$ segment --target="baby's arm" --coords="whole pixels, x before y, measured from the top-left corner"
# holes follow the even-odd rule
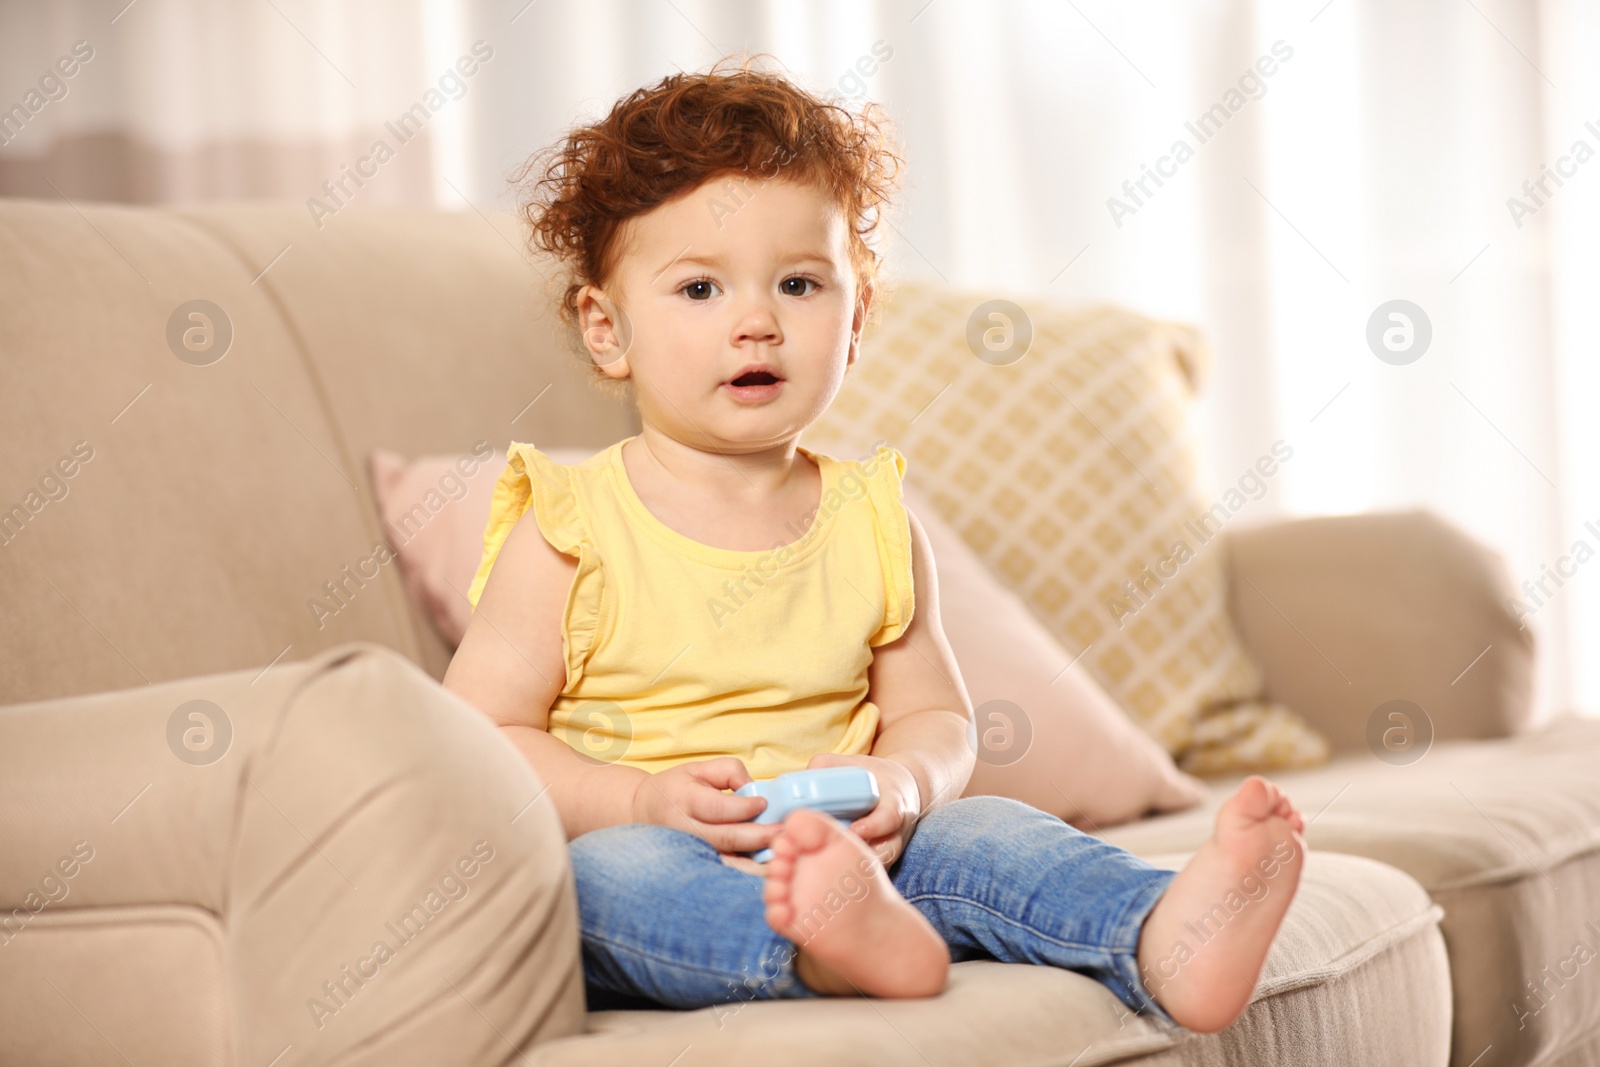
[[[914,514],[907,508],[912,547],[914,605],[911,622],[898,639],[876,649],[869,670],[869,697],[879,708],[880,720],[871,755],[905,765],[915,780],[921,797],[919,815],[961,795],[971,776],[976,761],[966,733],[974,711],[941,623],[935,560],[924,529]]]
[[[896,861],[923,813],[962,795],[976,762],[967,735],[972,713],[970,701],[940,621],[934,558],[921,523],[907,510],[912,544],[914,606],[911,622],[897,640],[879,647],[869,668],[869,697],[879,708],[880,720],[872,749],[867,757],[824,754],[811,758],[810,768],[857,764],[873,771],[880,786],[879,806],[850,825],[873,849],[886,867]]]
[[[443,678],[443,685],[485,713],[507,736],[548,786],[569,840],[593,829],[633,822],[634,796],[649,773],[633,767],[587,761],[565,742],[548,733],[549,708],[564,687],[566,674],[561,633],[561,617],[578,562],[556,550],[539,531],[532,511],[517,521],[503,544],[460,645]]]

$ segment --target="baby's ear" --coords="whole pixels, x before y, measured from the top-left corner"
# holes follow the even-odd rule
[[[585,345],[590,359],[601,372],[614,380],[622,380],[632,378],[631,367],[624,348],[613,340],[605,343],[598,352],[593,345]]]
[[[862,337],[861,332],[854,332],[851,336],[848,348],[846,370],[847,374],[859,359]]]
[[[579,295],[577,302],[581,342],[587,355],[598,368],[611,378],[620,379],[631,377],[627,357],[633,336],[631,324],[624,310],[600,291],[586,285]]]

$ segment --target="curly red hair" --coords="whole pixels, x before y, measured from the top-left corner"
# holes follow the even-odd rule
[[[850,223],[850,257],[858,288],[878,278],[880,259],[871,244],[904,164],[891,139],[891,125],[880,105],[869,103],[857,114],[802,89],[781,75],[752,69],[753,55],[732,72],[719,71],[727,56],[705,73],[675,73],[618,101],[600,122],[571,128],[561,141],[536,153],[513,173],[510,180],[521,188],[520,215],[530,228],[530,247],[554,255],[563,265],[559,310],[563,321],[577,333],[576,295],[586,283],[604,288],[620,260],[619,236],[625,222],[725,174],[743,174],[820,184]]]

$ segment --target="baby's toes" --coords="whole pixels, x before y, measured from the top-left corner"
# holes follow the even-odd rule
[[[799,808],[789,814],[784,821],[784,837],[791,839],[797,850],[803,852],[815,851],[827,844],[829,835],[829,826],[827,821],[832,817],[806,808]]]
[[[801,851],[801,846],[786,829],[773,839],[770,845],[773,851],[773,856],[770,862],[776,863],[780,861],[791,864]]]
[[[791,881],[787,876],[775,877],[770,874],[764,881],[762,896],[766,920],[769,926],[776,930],[786,925],[794,919],[794,908],[791,901]]]
[[[1272,799],[1268,791],[1272,787],[1265,779],[1258,776],[1252,776],[1245,779],[1219,812],[1219,822],[1247,824],[1257,822],[1269,816],[1272,811]]]
[[[790,897],[790,880],[786,877],[779,878],[769,874],[763,886],[762,898],[765,904],[786,903]]]
[[[789,902],[785,901],[766,902],[764,917],[768,926],[774,930],[787,927],[794,919],[794,908]]]
[[[786,884],[792,880],[796,868],[796,864],[793,859],[785,856],[780,855],[774,857],[769,863],[768,876],[769,880],[774,878]]]

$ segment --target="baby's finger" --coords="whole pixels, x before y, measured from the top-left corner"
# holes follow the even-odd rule
[[[741,796],[722,792],[710,786],[702,786],[689,790],[687,813],[692,817],[703,822],[714,823],[726,823],[747,822],[765,810],[767,803],[766,798]]]
[[[718,850],[725,853],[752,852],[768,847],[782,831],[781,824],[728,823],[723,824],[701,823],[697,828],[698,832]]]
[[[735,757],[728,756],[684,765],[692,776],[719,789],[737,789],[750,782],[751,780],[743,761]]]
[[[864,839],[868,840],[899,831],[897,812],[887,805],[879,804],[873,811],[849,823],[851,830]]]
[[[880,838],[870,839],[867,842],[873,854],[885,868],[893,864],[899,856],[900,850],[900,842],[896,835],[891,834]]]
[[[759,864],[748,857],[723,854],[721,858],[724,864],[760,877],[766,877],[768,870],[768,864]]]

